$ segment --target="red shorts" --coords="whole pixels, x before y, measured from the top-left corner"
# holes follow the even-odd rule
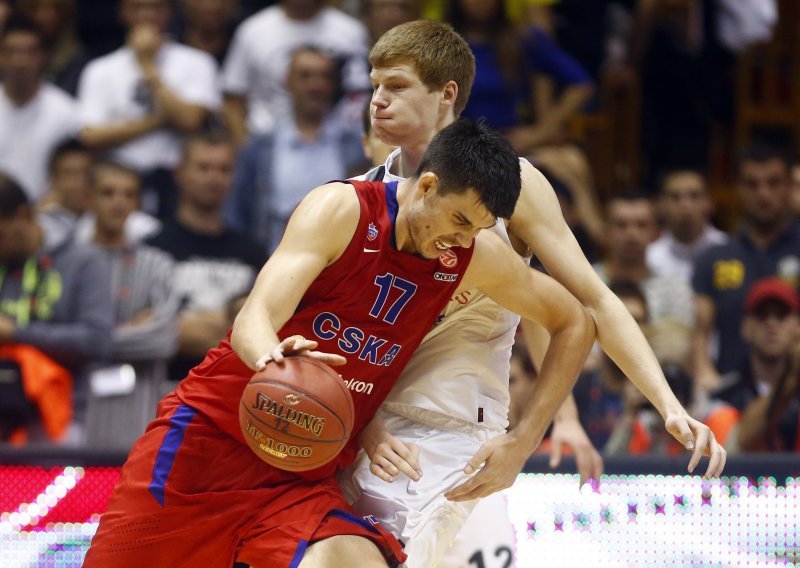
[[[335,535],[356,535],[370,539],[381,549],[390,565],[406,560],[399,542],[382,528],[352,513],[334,477],[312,482],[263,463],[247,446],[223,433],[207,419],[172,394],[160,402],[158,416],[132,449],[84,562],[86,568],[124,568],[194,566],[230,568],[234,561],[260,566],[295,568],[310,543]]]

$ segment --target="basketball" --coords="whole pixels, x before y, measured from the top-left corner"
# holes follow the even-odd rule
[[[305,471],[320,467],[330,462],[344,447],[353,428],[354,410],[352,398],[342,378],[329,366],[306,356],[291,356],[280,364],[269,362],[263,371],[255,373],[244,389],[239,408],[239,420],[244,439],[252,450],[265,462],[280,469],[291,471]]]

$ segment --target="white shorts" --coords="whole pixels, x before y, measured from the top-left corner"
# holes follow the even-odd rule
[[[513,568],[516,564],[516,533],[508,513],[506,494],[499,492],[480,500],[477,504],[459,533],[452,547],[447,550],[441,563],[441,568]]]
[[[433,568],[441,565],[445,552],[451,546],[477,501],[453,502],[446,500],[443,493],[470,478],[462,471],[483,443],[498,433],[464,424],[460,431],[453,431],[454,421],[422,409],[403,407],[404,414],[414,414],[414,419],[381,409],[380,414],[391,434],[403,441],[417,444],[420,450],[420,463],[423,473],[418,483],[400,474],[392,484],[384,482],[369,471],[369,459],[362,450],[355,463],[341,474],[340,481],[346,498],[360,515],[373,515],[403,542],[409,558],[405,566],[409,568]],[[441,429],[444,423],[449,429]]]

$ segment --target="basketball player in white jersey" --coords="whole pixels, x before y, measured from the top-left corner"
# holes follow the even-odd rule
[[[417,351],[376,419],[362,435],[363,454],[342,482],[358,510],[377,517],[406,543],[409,567],[437,567],[477,500],[510,486],[534,448],[520,440],[540,440],[553,417],[545,408],[558,408],[553,399],[555,375],[539,381],[516,428],[506,433],[508,400],[507,385],[510,349],[518,319],[483,296],[473,291],[453,299],[440,320]],[[703,454],[710,457],[705,477],[720,475],[727,455],[704,424],[690,417],[669,388],[651,349],[625,307],[596,276],[566,225],[551,186],[535,168],[522,159],[522,194],[510,222],[495,229],[524,258],[533,252],[550,272],[596,315],[600,345],[661,413],[668,431],[693,453],[687,469],[693,471]],[[465,105],[474,75],[474,60],[467,44],[446,24],[419,20],[396,27],[385,34],[372,49],[372,128],[385,143],[400,146],[382,167],[367,173],[367,178],[394,179],[412,174],[433,135],[456,118]],[[540,361],[545,346],[538,345],[536,360]]]

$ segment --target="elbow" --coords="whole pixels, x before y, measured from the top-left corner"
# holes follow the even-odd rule
[[[208,112],[205,108],[199,107],[189,109],[173,119],[173,125],[181,134],[194,134],[201,130],[205,124]]]

